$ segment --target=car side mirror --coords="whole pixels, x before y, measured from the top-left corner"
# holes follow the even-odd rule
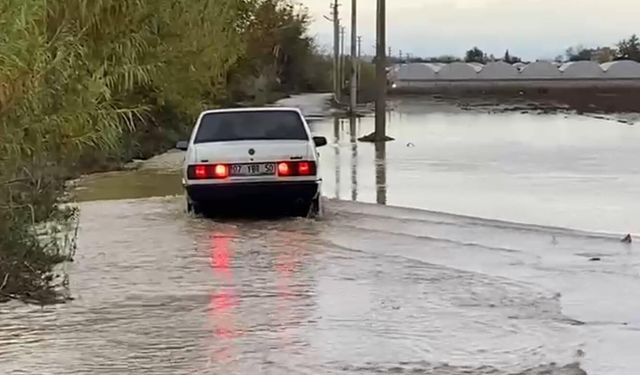
[[[316,147],[321,147],[327,145],[327,139],[324,137],[320,136],[316,136],[312,138]]]
[[[176,145],[176,149],[180,150],[185,151],[188,149],[189,143],[188,141],[178,141]]]

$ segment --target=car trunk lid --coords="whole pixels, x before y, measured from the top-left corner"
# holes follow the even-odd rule
[[[273,162],[293,160],[313,160],[312,148],[308,141],[294,140],[279,140],[257,141],[254,140],[250,141],[216,142],[195,144],[195,154],[197,162],[202,163],[224,163],[228,164],[239,163],[254,163]]]

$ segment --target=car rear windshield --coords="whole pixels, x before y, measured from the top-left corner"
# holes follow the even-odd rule
[[[293,111],[247,111],[245,112],[223,112],[206,114],[202,118],[194,143],[199,143],[244,140],[308,140],[308,136],[299,114]]]

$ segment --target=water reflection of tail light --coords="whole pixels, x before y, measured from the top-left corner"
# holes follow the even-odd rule
[[[295,276],[299,273],[299,267],[302,265],[305,254],[306,244],[308,239],[298,233],[286,231],[282,233],[283,247],[277,254],[276,269],[278,277],[277,283],[279,296],[285,299],[290,299],[292,295],[290,288],[292,284],[291,278]]]
[[[227,310],[232,307],[236,306],[235,296],[229,290],[225,290],[217,293],[213,293],[211,297],[211,305],[212,309],[219,312]]]
[[[209,317],[212,331],[218,339],[231,339],[237,337],[237,331],[234,310],[237,305],[237,299],[232,290],[225,290],[212,293],[210,297],[209,308]],[[221,344],[217,339],[217,346]]]
[[[235,325],[234,309],[238,306],[237,294],[231,285],[232,281],[231,269],[232,270],[231,262],[230,235],[222,233],[214,233],[212,237],[210,253],[210,262],[214,275],[218,277],[222,287],[212,293],[210,297],[209,308],[210,319],[213,326],[213,330],[216,337],[228,339],[235,337],[237,333]]]
[[[230,267],[230,261],[229,240],[228,236],[218,234],[214,234],[213,236],[210,260],[211,260],[211,265],[214,271],[223,272],[221,273],[228,274]]]

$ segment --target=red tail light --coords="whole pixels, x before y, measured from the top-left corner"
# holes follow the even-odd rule
[[[224,164],[210,165],[205,165],[201,164],[199,165],[192,165],[188,167],[187,174],[188,179],[192,180],[213,179],[224,179],[229,177],[229,166]]]
[[[309,162],[299,162],[298,165],[298,174],[302,176],[306,176],[310,175],[312,171],[311,166]]]
[[[281,176],[288,176],[292,175],[292,170],[291,163],[285,162],[280,162],[282,163],[278,163],[278,175]]]
[[[194,172],[194,174],[197,179],[206,179],[208,175],[207,166],[203,165],[198,165],[194,167],[195,174]]]
[[[277,168],[278,172],[278,176],[286,177],[293,176],[312,176],[316,174],[316,166],[315,162],[311,161],[301,161],[299,162],[282,162],[278,163]]]
[[[215,178],[227,178],[229,175],[229,168],[227,165],[219,164],[220,165],[215,165],[213,169],[213,174]]]

